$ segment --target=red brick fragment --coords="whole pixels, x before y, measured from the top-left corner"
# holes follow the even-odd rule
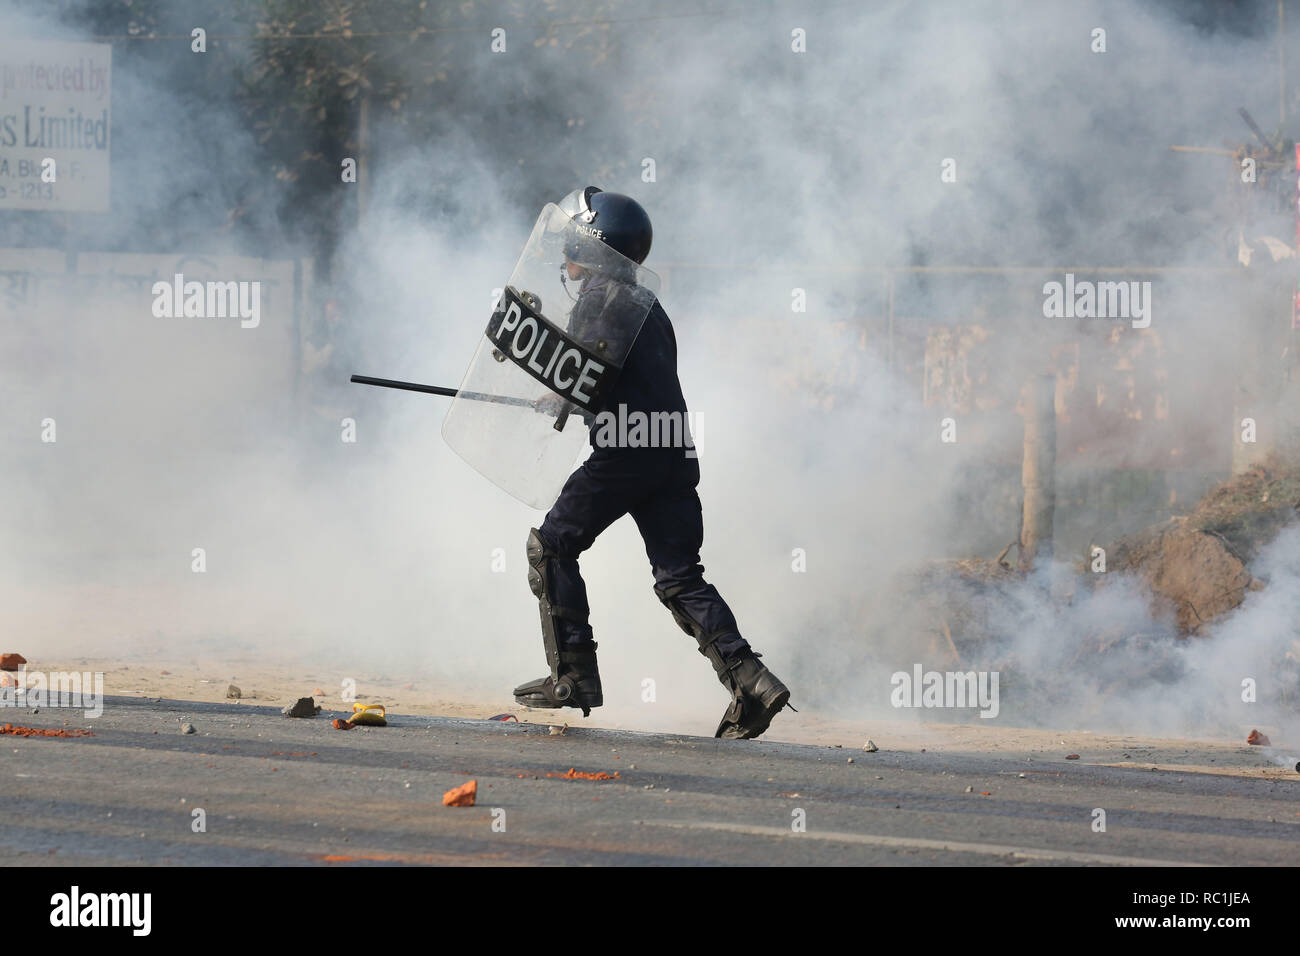
[[[566,773],[547,773],[546,777],[570,779],[580,779],[600,781],[615,779],[619,777],[618,771],[612,774],[601,772],[592,772],[578,771],[574,768],[570,768]]]
[[[473,779],[464,784],[445,792],[443,798],[443,805],[458,807],[471,807],[475,805],[477,786],[477,781]]]
[[[92,732],[88,730],[74,729],[70,730],[62,729],[47,729],[18,726],[7,723],[0,727],[0,735],[10,735],[26,737],[57,737],[66,738],[92,736]]]

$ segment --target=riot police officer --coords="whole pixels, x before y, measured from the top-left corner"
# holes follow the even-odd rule
[[[515,688],[516,701],[529,707],[577,707],[586,715],[603,700],[585,585],[577,561],[607,527],[626,513],[632,516],[644,541],[658,596],[684,632],[694,637],[732,699],[714,736],[751,739],[765,732],[774,716],[787,705],[790,693],[742,637],[734,615],[715,587],[705,581],[699,553],[703,537],[701,506],[696,490],[700,475],[689,437],[678,448],[604,441],[594,417],[583,414],[591,428],[593,451],[569,478],[539,528],[531,529],[527,544],[530,588],[539,599],[543,637],[552,674]],[[598,352],[630,328],[636,336],[603,405],[610,415],[669,413],[685,425],[687,409],[677,374],[675,338],[671,322],[656,298],[638,329],[622,317],[642,314],[648,292],[635,283],[636,268],[649,253],[653,233],[647,212],[630,197],[589,187],[570,194],[558,207],[578,225],[565,247],[564,281],[579,284],[568,326]],[[595,241],[613,249],[619,256],[585,254]]]

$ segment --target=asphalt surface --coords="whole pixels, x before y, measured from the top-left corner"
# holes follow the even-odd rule
[[[532,865],[1044,865],[1295,864],[1300,833],[1300,782],[1121,767],[1014,755],[943,752],[865,752],[831,747],[571,728],[557,736],[540,724],[399,716],[383,728],[333,729],[328,711],[314,719],[288,719],[274,707],[106,697],[102,716],[88,720],[80,710],[9,708],[0,711],[0,723],[46,728],[91,728],[93,736],[68,739],[0,736],[0,853],[9,864],[346,865],[354,863]],[[444,791],[476,779],[477,806],[444,807]],[[604,780],[564,778],[569,769],[619,776]],[[1097,808],[1105,810],[1105,833],[1094,830]],[[521,719],[545,719],[536,712],[519,711]],[[198,733],[180,732],[187,720]]]

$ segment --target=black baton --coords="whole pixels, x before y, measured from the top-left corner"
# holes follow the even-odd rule
[[[453,388],[392,380],[353,374],[350,378],[350,382],[375,386],[420,392],[464,399],[525,407],[536,409],[536,404],[526,399],[478,392],[460,391]],[[563,430],[569,411],[568,406],[558,415],[554,426],[556,430]]]

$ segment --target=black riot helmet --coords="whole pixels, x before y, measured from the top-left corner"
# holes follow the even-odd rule
[[[559,208],[577,222],[582,239],[594,239],[605,243],[626,258],[638,264],[643,263],[651,248],[653,234],[649,216],[640,204],[626,195],[603,191],[599,187],[589,186],[572,192],[559,202]],[[574,262],[582,262],[581,242],[575,240],[566,251]]]

